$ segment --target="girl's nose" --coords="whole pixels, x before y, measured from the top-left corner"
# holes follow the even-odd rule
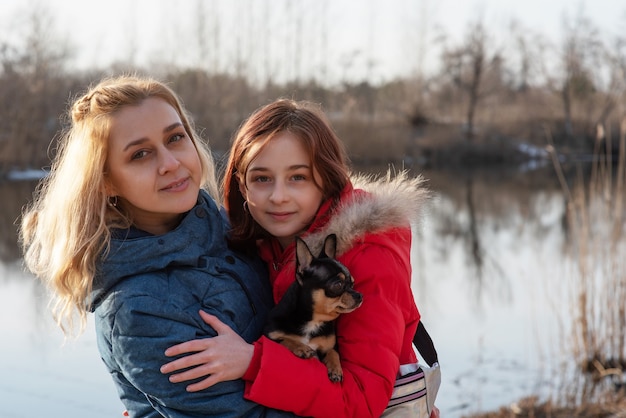
[[[285,185],[281,182],[277,181],[272,189],[272,191],[269,198],[271,202],[275,203],[279,203],[284,201],[286,200],[288,195],[287,194]]]
[[[159,166],[158,170],[160,175],[163,175],[178,168],[180,166],[180,162],[173,153],[166,149],[165,149],[160,152],[159,161]]]

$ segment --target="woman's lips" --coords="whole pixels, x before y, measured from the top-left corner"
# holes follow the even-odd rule
[[[186,190],[189,184],[189,178],[185,178],[185,179],[178,180],[171,183],[165,187],[161,189],[162,191],[173,192],[178,192]]]

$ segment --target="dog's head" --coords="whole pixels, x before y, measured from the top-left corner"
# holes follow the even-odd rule
[[[350,273],[346,267],[334,258],[336,253],[336,235],[332,234],[326,237],[321,252],[317,257],[313,255],[306,243],[296,236],[296,279],[305,290],[311,292],[314,305],[314,311],[322,320],[333,320],[341,314],[353,311],[362,304],[362,295],[353,289],[354,281]]]

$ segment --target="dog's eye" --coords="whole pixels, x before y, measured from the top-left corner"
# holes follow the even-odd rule
[[[345,282],[339,279],[337,279],[330,283],[328,290],[331,295],[336,296],[340,295],[344,290],[344,286]]]

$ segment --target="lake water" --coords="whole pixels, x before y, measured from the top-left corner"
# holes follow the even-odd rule
[[[442,366],[442,384],[437,402],[444,418],[457,418],[470,413],[495,409],[535,393],[550,394],[559,384],[559,378],[549,371],[562,361],[568,328],[571,318],[563,317],[563,307],[568,301],[571,260],[567,252],[568,232],[565,221],[565,198],[550,168],[530,172],[510,171],[461,173],[424,172],[435,195],[421,225],[416,229],[413,254],[414,270],[413,290],[424,321],[435,342]],[[76,340],[66,342],[50,318],[45,291],[33,277],[23,271],[15,237],[15,221],[23,204],[31,197],[33,182],[0,183],[1,216],[0,221],[0,332],[3,336],[0,348],[0,418],[60,417],[69,418],[107,418],[121,416],[123,409],[97,351],[91,316],[86,333]]]

